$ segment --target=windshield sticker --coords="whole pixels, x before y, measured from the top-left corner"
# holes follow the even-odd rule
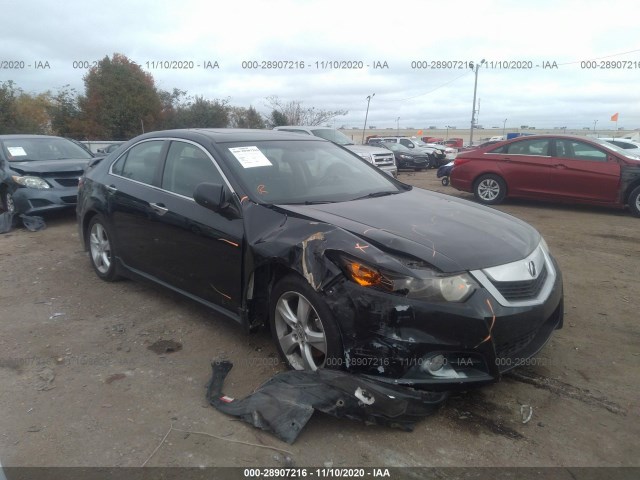
[[[266,156],[255,146],[249,146],[247,147],[237,147],[229,148],[229,150],[236,158],[243,167],[244,168],[250,168],[264,166],[272,166],[272,164]]]
[[[9,150],[10,155],[14,157],[21,156],[27,156],[27,154],[24,149],[23,147],[7,147],[8,152]]]

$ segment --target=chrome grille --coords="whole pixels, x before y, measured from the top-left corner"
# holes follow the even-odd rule
[[[394,162],[394,158],[393,154],[373,154],[373,158],[376,165],[391,164]]]
[[[548,274],[546,266],[545,264],[537,278],[531,280],[519,281],[510,281],[500,282],[492,280],[492,283],[505,299],[513,301],[516,300],[525,300],[537,297],[543,287]]]

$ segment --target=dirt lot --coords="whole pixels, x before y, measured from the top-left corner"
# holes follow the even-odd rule
[[[512,201],[498,208],[532,223],[544,236],[564,271],[566,324],[535,359],[536,366],[518,369],[498,384],[451,397],[438,413],[420,422],[412,433],[365,425],[316,413],[295,444],[289,445],[264,432],[221,414],[208,405],[204,396],[212,358],[224,355],[236,363],[226,384],[227,393],[240,398],[281,369],[268,332],[246,335],[238,326],[185,299],[156,287],[130,281],[109,284],[98,280],[79,244],[73,213],[47,217],[48,229],[33,233],[20,228],[0,237],[0,460],[4,466],[140,466],[160,447],[146,465],[159,466],[626,466],[639,466],[637,445],[640,437],[640,336],[638,327],[640,262],[640,221],[627,213],[609,210]],[[432,171],[400,175],[402,180],[415,185],[465,197],[450,187],[442,187]],[[158,354],[148,348],[161,339],[181,343],[178,351]],[[533,407],[531,422],[522,423],[521,405]],[[174,428],[161,444],[172,423]]]

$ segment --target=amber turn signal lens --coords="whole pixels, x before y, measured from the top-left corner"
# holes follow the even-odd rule
[[[362,286],[373,286],[380,285],[383,280],[383,276],[379,272],[356,262],[348,262],[346,265],[351,275],[353,280]]]

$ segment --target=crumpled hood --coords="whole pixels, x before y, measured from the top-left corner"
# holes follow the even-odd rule
[[[410,191],[394,195],[330,204],[308,205],[279,205],[280,210],[340,227],[390,253],[405,254],[418,258],[445,272],[454,272],[479,269],[512,262],[525,258],[540,243],[540,235],[534,228],[522,221],[496,210],[450,196],[415,188]]]
[[[14,171],[21,174],[33,174],[37,175],[55,173],[76,173],[81,174],[92,159],[66,159],[62,160],[46,160],[36,161],[14,162],[9,162],[9,168]]]

